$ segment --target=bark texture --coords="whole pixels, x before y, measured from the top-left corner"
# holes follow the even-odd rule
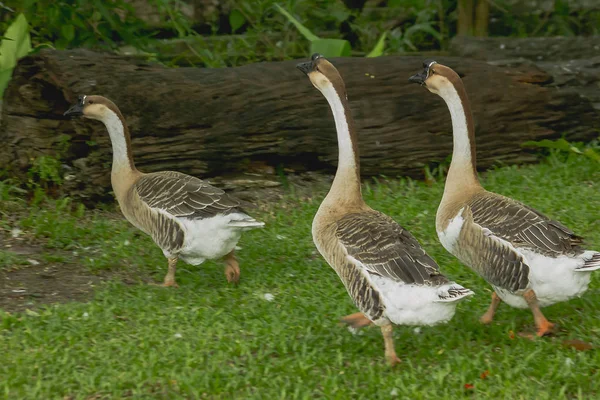
[[[20,61],[5,95],[0,132],[0,169],[7,168],[11,174],[23,177],[38,156],[51,155],[62,159],[68,189],[72,195],[94,198],[106,195],[110,189],[111,146],[105,128],[97,121],[64,118],[62,114],[80,94],[100,94],[112,99],[120,108],[130,126],[134,157],[138,168],[143,171],[176,170],[203,178],[250,172],[268,174],[281,167],[294,172],[321,170],[335,172],[337,153],[336,135],[331,113],[325,99],[295,67],[296,61],[263,63],[234,68],[212,69],[185,68],[171,69],[121,56],[84,50],[60,51],[45,50]],[[424,166],[449,159],[452,144],[450,116],[442,99],[417,85],[408,83],[408,77],[422,69],[422,57],[391,56],[376,58],[349,58],[333,60],[346,82],[351,107],[359,133],[363,175],[422,176]],[[600,115],[591,102],[574,90],[557,90],[549,86],[555,79],[551,73],[531,63],[498,66],[475,60],[438,56],[437,61],[452,67],[462,76],[471,100],[475,119],[479,168],[486,168],[499,163],[517,163],[533,161],[536,156],[520,147],[524,141],[559,137],[565,133],[568,140],[586,140],[597,136],[595,128],[600,126]],[[598,73],[598,65],[589,67]]]

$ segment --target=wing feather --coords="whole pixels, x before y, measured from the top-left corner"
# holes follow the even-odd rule
[[[157,209],[176,217],[184,217],[194,219],[208,218],[220,214],[227,214],[237,212],[245,214],[240,207],[240,201],[220,190],[197,178],[184,174],[172,171],[144,174],[135,184],[135,189],[138,195],[149,207]]]
[[[557,221],[552,220],[535,210],[521,203],[509,198],[489,192],[485,192],[476,196],[470,201],[469,205],[475,223],[516,247],[527,247],[544,254],[557,256],[564,254],[579,254],[582,250],[578,247],[582,242],[582,237],[578,236],[568,228]]]
[[[423,249],[415,238],[392,219],[383,214],[373,210],[371,211],[349,214],[337,222],[336,234],[338,239],[349,256],[359,262],[369,273],[381,276],[397,281],[412,284],[422,284],[437,285],[449,282],[440,272],[437,264]]]

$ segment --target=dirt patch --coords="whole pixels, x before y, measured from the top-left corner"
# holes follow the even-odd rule
[[[19,256],[19,262],[0,270],[0,310],[8,312],[19,312],[40,307],[46,304],[61,303],[72,301],[87,301],[92,297],[95,289],[108,280],[117,279],[127,284],[131,284],[147,279],[138,271],[102,271],[94,273],[69,257],[69,253],[58,250],[49,251],[37,243],[25,242],[2,235],[0,230],[0,238],[1,248],[5,254]],[[59,256],[70,261],[56,263],[38,261],[41,253]],[[136,274],[136,280],[132,279],[132,274]]]
[[[109,277],[92,274],[86,268],[73,264],[38,264],[40,265],[21,266],[15,269],[6,271],[0,271],[0,309],[11,312],[16,312],[38,307],[43,304],[57,303],[71,301],[81,301],[88,300],[92,295],[94,288]]]

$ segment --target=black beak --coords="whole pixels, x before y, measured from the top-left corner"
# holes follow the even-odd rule
[[[318,53],[314,53],[311,58],[311,61],[300,63],[296,66],[299,70],[308,75],[311,72],[315,69],[317,60],[324,57],[322,55]]]
[[[423,72],[414,75],[409,78],[409,82],[423,85],[425,81],[427,78],[427,72],[425,71],[421,71]]]
[[[69,108],[63,115],[66,116],[79,116],[83,115],[83,109],[85,98],[85,96],[81,95],[78,99],[78,103]]]
[[[423,64],[423,71],[410,77],[408,82],[419,84],[424,86],[425,82],[429,75],[429,69],[431,65],[436,63],[435,61],[431,60],[426,60]]]
[[[83,109],[82,105],[78,103],[78,104],[75,105],[69,108],[64,114],[64,116],[79,116],[83,115]]]
[[[309,62],[298,63],[296,67],[305,74],[309,75],[308,74],[313,70],[313,62],[311,61],[307,61]]]

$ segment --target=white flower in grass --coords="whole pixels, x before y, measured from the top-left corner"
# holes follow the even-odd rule
[[[14,228],[11,230],[11,234],[12,238],[18,238],[22,232],[22,230],[18,228]]]
[[[175,333],[174,336],[175,338],[179,338],[178,339],[183,337],[181,333]]]
[[[265,293],[263,297],[264,297],[265,300],[270,302],[274,300],[275,296],[273,294],[269,293]]]
[[[40,262],[34,259],[27,259],[27,260],[30,264],[36,266],[34,265],[39,265],[40,263]]]
[[[355,328],[351,326],[348,326],[347,328],[349,332],[353,335],[363,335],[363,331],[359,328]]]
[[[420,334],[421,332],[421,328],[419,327],[417,327],[413,329],[414,334]]]
[[[390,396],[394,397],[398,396],[398,391],[395,387],[390,393]]]
[[[570,358],[566,358],[565,360],[565,364],[567,367],[571,367],[574,363],[574,361]]]
[[[89,316],[88,312],[84,312],[82,316],[84,317],[82,318],[88,318]]]

